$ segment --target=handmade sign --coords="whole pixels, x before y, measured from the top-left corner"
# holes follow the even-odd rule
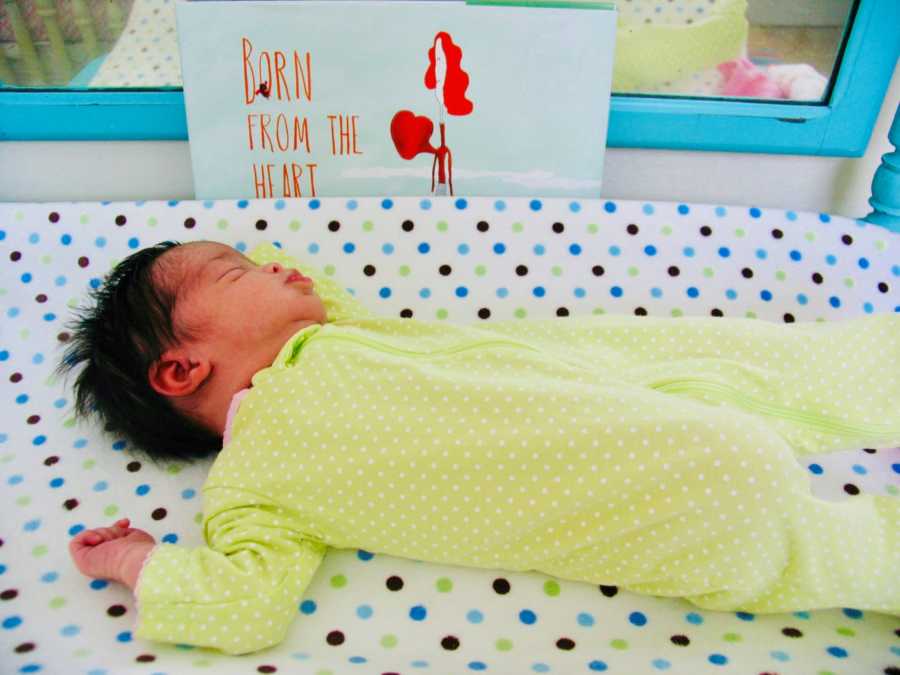
[[[599,196],[607,129],[615,26],[615,9],[603,3],[534,2],[527,6],[481,1],[378,1],[342,0],[291,2],[212,0],[177,4],[177,20],[196,198],[279,198],[356,195]]]

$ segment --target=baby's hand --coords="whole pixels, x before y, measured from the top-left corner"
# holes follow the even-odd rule
[[[88,577],[108,579],[119,582],[133,589],[145,557],[157,542],[148,532],[130,527],[128,518],[118,520],[112,527],[94,529],[82,531],[71,540],[69,547],[71,556],[77,568]]]

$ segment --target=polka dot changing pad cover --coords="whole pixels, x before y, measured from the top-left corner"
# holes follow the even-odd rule
[[[878,226],[826,214],[696,204],[442,197],[186,202],[0,204],[0,384],[3,394],[0,428],[0,670],[4,673],[305,673],[319,675],[410,673],[716,673],[843,674],[900,672],[900,619],[850,607],[775,615],[703,611],[681,599],[646,597],[616,587],[562,581],[541,574],[442,566],[347,549],[330,551],[301,604],[285,641],[274,649],[233,658],[211,650],[134,639],[135,603],[125,588],[81,576],[68,560],[67,543],[77,532],[125,516],[163,541],[201,545],[199,492],[209,465],[154,467],[130,457],[126,443],[73,420],[71,391],[50,376],[69,334],[70,311],[116,262],[138,248],[163,240],[215,239],[245,250],[264,240],[275,242],[336,279],[378,314],[465,323],[505,319],[611,313],[657,316],[745,316],[777,322],[825,321],[877,312],[900,312],[900,236]],[[861,492],[898,495],[900,449],[862,448],[804,458],[814,493],[826,499],[852,499]]]

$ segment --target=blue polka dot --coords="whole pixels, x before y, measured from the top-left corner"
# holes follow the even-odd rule
[[[505,253],[506,249],[505,245],[501,243],[496,243],[493,248],[494,253],[498,255],[503,255],[501,254]]]
[[[740,612],[736,612],[736,616],[743,621],[748,621],[746,622],[754,621],[755,615],[751,613],[744,612],[738,611]]]
[[[31,233],[28,239],[29,243],[34,244],[38,243],[40,239],[39,235],[36,233]]]
[[[128,247],[131,249],[136,249],[139,247],[140,243],[138,238],[134,237],[133,237],[128,240]]]
[[[476,624],[483,622],[483,614],[478,610],[470,610],[466,615],[467,620],[471,623]]]
[[[305,600],[300,604],[299,608],[301,612],[308,615],[314,613],[317,607],[316,603],[312,600]]]
[[[851,608],[845,608],[841,611],[849,618],[856,620],[863,618],[863,612],[857,609]]]
[[[80,627],[76,625],[68,625],[63,627],[60,631],[61,635],[66,636],[72,636],[77,635],[80,631]]]
[[[653,205],[648,203],[643,205],[642,208],[643,213],[647,215],[651,215],[653,214],[655,210],[653,206]]]
[[[542,208],[542,204],[540,200],[535,199],[530,201],[529,206],[532,211],[538,211]]]
[[[749,213],[752,218],[759,218],[761,214],[760,208],[754,207],[749,208]]]
[[[49,486],[55,489],[61,487],[65,482],[62,477],[56,477],[49,482]]]
[[[10,485],[15,485],[20,484],[23,480],[23,476],[20,474],[14,474],[7,479],[7,483]]]
[[[536,255],[544,255],[546,250],[544,246],[540,244],[538,244],[534,246],[533,250]]]
[[[29,532],[37,530],[40,527],[41,523],[40,519],[34,519],[27,522],[23,525],[23,529]]]
[[[65,246],[67,246],[71,244],[72,240],[72,238],[70,234],[66,233],[67,234],[63,234],[60,238],[60,242]]]
[[[20,312],[19,308],[15,307],[12,307],[7,310],[7,315],[11,318],[15,318]]]
[[[621,249],[617,246],[614,245],[609,248],[609,253],[613,256],[619,256],[621,252]]]
[[[32,279],[32,277],[31,273],[25,272],[27,273],[22,274],[20,278],[23,283],[29,283]]]
[[[282,199],[277,199],[275,203],[275,209],[278,210],[283,210],[285,207],[285,201]]]
[[[44,361],[44,357],[42,353],[38,353],[33,356],[32,361],[35,364],[40,364]]]
[[[623,295],[623,291],[621,287],[617,286],[613,286],[610,290],[611,295],[614,297],[620,297]]]
[[[508,289],[504,287],[500,287],[502,288],[497,289],[496,294],[499,298],[504,298],[508,297],[509,293]]]
[[[364,657],[360,656],[353,656],[348,659],[349,662],[354,663],[366,663],[367,661],[368,660]]]
[[[595,621],[594,617],[591,614],[582,612],[578,614],[577,619],[579,625],[588,627],[594,625]]]
[[[762,260],[767,258],[767,251],[763,249],[757,249],[755,253],[755,254],[757,258]]]
[[[695,287],[689,287],[686,291],[687,295],[692,298],[695,298],[699,296],[699,290]]]
[[[193,488],[189,488],[182,491],[181,495],[183,499],[188,500],[194,498],[196,495],[196,490],[192,489]]]
[[[802,254],[797,250],[791,250],[789,255],[790,255],[791,260],[796,261],[800,261],[802,258]]]
[[[900,463],[895,463],[891,465],[892,470],[896,473],[900,474]]]
[[[78,439],[73,443],[73,447],[79,449],[87,446],[87,439],[81,438],[82,439]]]
[[[106,480],[101,480],[94,484],[93,489],[96,492],[100,492],[104,491],[108,488],[108,484]]]
[[[692,247],[688,246],[683,249],[683,255],[687,257],[692,257],[695,255],[695,251]]]
[[[138,496],[143,496],[150,492],[151,488],[148,484],[142,484],[137,487],[135,491]]]
[[[107,242],[106,238],[102,236],[98,236],[95,240],[95,245],[99,248],[104,248]]]
[[[708,659],[710,662],[716,665],[724,665],[728,663],[727,657],[721,654],[714,653],[709,656]]]
[[[892,271],[893,276],[897,276],[900,277],[900,265],[892,265],[891,271]]]
[[[431,295],[431,291],[427,288],[422,288],[419,292],[420,297],[427,299]]]
[[[0,230],[0,241],[3,241],[6,237],[6,232],[2,230]]]
[[[820,475],[824,473],[824,470],[822,466],[816,463],[811,463],[813,464],[808,465],[808,468],[813,474]]]
[[[718,252],[719,256],[723,258],[727,258],[730,257],[730,252],[729,248],[725,247],[719,247]]]
[[[41,581],[45,583],[53,583],[59,578],[59,574],[54,571],[49,572],[41,576]]]
[[[866,313],[869,314],[873,313],[874,309],[874,306],[869,302],[867,302],[863,304],[863,308]]]
[[[848,652],[844,649],[840,647],[836,646],[829,646],[826,651],[831,655],[837,658],[845,658],[848,656]]]
[[[611,201],[608,201],[604,203],[604,210],[608,213],[615,213],[617,209],[617,207],[615,203]]]
[[[794,616],[801,619],[808,620],[811,616],[809,612],[805,611],[798,611],[793,613]]]
[[[599,672],[605,671],[609,668],[606,663],[599,660],[592,660],[588,665],[589,670]]]
[[[521,622],[527,625],[531,625],[535,623],[537,619],[535,613],[530,610],[522,610],[519,614],[519,618]]]
[[[771,300],[773,296],[771,292],[768,290],[764,289],[764,290],[760,292],[760,295],[761,299],[767,302]]]
[[[651,245],[647,245],[644,249],[645,254],[649,256],[655,256],[657,252],[657,250],[655,246]]]
[[[7,568],[5,565],[1,564],[0,565],[0,575],[4,574]]]
[[[580,212],[581,208],[581,207],[580,203],[576,202],[572,202],[569,204],[569,208],[571,212],[576,213]]]
[[[678,213],[681,215],[687,215],[690,211],[689,207],[687,205],[683,204],[679,204],[677,208]]]
[[[309,200],[309,208],[312,210],[317,210],[320,206],[321,205],[319,199],[314,199]]]
[[[472,670],[479,671],[483,671],[488,667],[482,662],[477,661],[473,661],[468,664],[468,667]]]
[[[26,403],[29,399],[28,395],[26,394],[21,394],[17,396],[15,400],[17,404],[22,404]]]
[[[118,451],[124,450],[127,444],[125,440],[119,440],[114,442],[111,446],[113,450]]]
[[[132,635],[130,631],[123,631],[116,636],[117,641],[125,643],[132,641]]]
[[[867,470],[864,466],[857,464],[852,465],[852,469],[856,474],[861,475],[865,475],[869,472]],[[845,614],[846,612],[849,610],[845,610]]]
[[[427,615],[427,611],[425,607],[420,605],[416,605],[410,609],[409,615],[411,619],[417,621],[421,621],[425,619]]]
[[[796,299],[799,305],[806,305],[808,302],[808,298],[805,294],[801,293],[797,295]]]
[[[735,300],[737,297],[737,292],[733,289],[727,289],[725,294],[727,298],[731,300]]]
[[[467,208],[467,200],[463,198],[460,198],[455,201],[455,207],[459,210],[463,210]]]
[[[426,254],[430,251],[430,245],[426,242],[421,242],[417,248],[419,252],[419,253]]]
[[[92,278],[89,282],[90,287],[94,289],[95,289],[99,288],[101,284],[101,280],[98,278]]]
[[[89,584],[90,588],[94,590],[101,590],[105,588],[109,585],[109,581],[102,579],[93,579]]]
[[[506,204],[504,200],[498,200],[494,202],[494,209],[500,212],[504,211],[506,208]]]
[[[237,205],[239,209],[245,209],[248,205],[248,200],[244,199],[237,201]]]
[[[776,650],[769,653],[773,659],[783,662],[786,662],[790,660],[790,656],[786,653],[782,651]]]
[[[432,202],[428,199],[422,199],[419,204],[421,210],[430,210],[432,206]]]
[[[21,625],[22,621],[21,617],[14,615],[3,619],[2,626],[4,629],[11,630]]]
[[[51,322],[56,319],[56,315],[53,313],[46,313],[42,317],[44,321]]]
[[[427,668],[429,664],[427,661],[421,660],[416,660],[411,662],[410,666],[417,668]]]
[[[666,670],[671,667],[671,663],[664,659],[654,659],[651,663],[656,669],[661,670]]]
[[[715,215],[719,217],[723,217],[727,214],[727,210],[726,208],[721,206],[717,206],[715,209]]]
[[[820,213],[819,216],[820,221],[824,223],[828,223],[831,221],[831,217],[828,214],[824,213]]]
[[[350,242],[346,242],[343,247],[343,251],[348,254],[353,253],[355,250],[355,245]]]
[[[371,606],[367,605],[362,605],[357,608],[356,612],[359,617],[363,619],[367,619],[371,617],[373,613]]]
[[[703,617],[695,612],[691,612],[686,615],[686,620],[690,623],[696,625],[701,625],[704,621]]]
[[[532,669],[534,672],[543,673],[548,672],[551,668],[547,665],[539,662],[532,665]]]
[[[391,295],[391,289],[387,287],[382,287],[379,291],[379,296],[383,298],[389,298]]]
[[[829,303],[832,307],[837,308],[841,307],[841,302],[839,298],[836,296],[831,296],[829,299]]]
[[[64,286],[67,282],[67,280],[65,276],[61,275],[55,278],[55,285],[59,287]]]
[[[651,295],[655,298],[659,298],[663,296],[663,290],[657,287],[653,287],[651,290]]]
[[[578,298],[582,298],[586,295],[586,291],[583,288],[577,287],[573,290],[573,294]]]
[[[639,626],[644,626],[647,622],[647,618],[643,613],[639,612],[632,612],[629,616],[629,621],[634,625]]]
[[[207,200],[203,202],[203,206],[205,209],[209,209],[213,208],[215,202],[211,200]]]
[[[863,257],[858,260],[858,264],[861,269],[866,269],[868,268],[870,263],[867,259]]]
[[[389,243],[387,243],[382,246],[382,251],[387,255],[391,255],[394,251],[395,250],[393,245]]]
[[[162,542],[173,544],[177,543],[178,539],[177,534],[173,533],[166,533],[162,538]]]
[[[795,212],[791,211],[787,211],[786,214],[787,219],[791,221],[795,221],[797,219],[797,215]]]
[[[455,295],[460,298],[465,297],[468,295],[468,290],[466,287],[460,286],[455,289]]]

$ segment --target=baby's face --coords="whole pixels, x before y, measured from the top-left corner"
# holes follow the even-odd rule
[[[236,250],[226,245],[212,242],[193,242],[174,249],[164,255],[176,254],[172,267],[163,266],[163,277],[170,283],[178,279],[174,324],[206,339],[214,339],[239,350],[289,339],[295,332],[310,322],[325,324],[326,313],[322,300],[315,292],[312,280],[304,277],[295,269],[283,267],[277,263],[258,265]]]

